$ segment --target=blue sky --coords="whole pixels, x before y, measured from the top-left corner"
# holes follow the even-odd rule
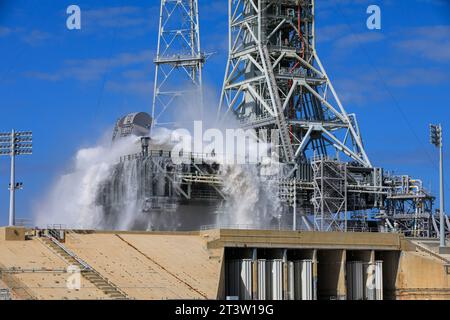
[[[30,217],[34,205],[50,186],[55,178],[70,167],[74,153],[81,147],[92,146],[113,124],[118,117],[132,111],[150,111],[154,76],[153,60],[156,49],[159,8],[159,1],[91,0],[0,0],[0,108],[1,112],[0,131],[7,131],[12,128],[34,131],[34,154],[18,159],[17,177],[26,186],[17,196],[17,217]],[[368,153],[373,163],[399,174],[410,174],[422,179],[436,193],[438,186],[437,152],[428,142],[428,125],[432,122],[441,122],[446,130],[444,138],[450,142],[450,0],[316,0],[317,38],[319,55],[348,111],[357,114]],[[226,63],[227,0],[199,0],[203,50],[214,53],[204,69],[205,83],[216,96],[219,92]],[[9,159],[3,156],[0,160],[0,225],[7,224]],[[366,10],[369,4],[378,4],[382,11],[382,31],[369,31],[366,27]],[[66,8],[72,4],[78,4],[82,11],[82,30],[69,32],[66,27]],[[446,178],[450,179],[450,162],[446,161]]]

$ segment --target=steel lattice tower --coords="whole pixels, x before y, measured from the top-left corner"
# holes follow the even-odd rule
[[[279,141],[271,142],[279,148],[281,162],[295,164],[310,162],[313,157],[342,157],[366,167],[371,167],[371,163],[365,151],[355,116],[346,112],[317,54],[315,44],[314,0],[229,0],[229,55],[219,110],[219,114],[234,112],[244,128],[261,129],[276,129],[279,133]]]
[[[205,56],[201,53],[199,23],[198,0],[161,0],[159,30],[157,56],[154,62],[156,66],[154,88],[154,93],[152,111],[153,123],[158,124],[162,116],[167,112],[177,112],[171,109],[183,106],[183,99],[191,99],[195,96],[195,100],[202,104],[202,67],[205,61]]]

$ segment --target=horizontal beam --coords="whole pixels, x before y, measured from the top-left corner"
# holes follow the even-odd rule
[[[32,132],[30,131],[24,131],[22,132],[14,132],[14,135],[17,136],[32,136]],[[0,137],[11,137],[12,132],[1,132],[0,135]]]

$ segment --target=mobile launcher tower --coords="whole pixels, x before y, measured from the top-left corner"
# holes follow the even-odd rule
[[[317,54],[315,44],[315,0],[228,0],[229,31],[229,55],[218,115],[234,114],[243,129],[254,129],[258,135],[273,129],[278,133],[271,142],[277,149],[280,160],[289,170],[277,178],[278,196],[284,207],[279,227],[297,230],[324,231],[399,231],[414,237],[432,237],[438,234],[438,216],[433,213],[433,197],[423,187],[421,181],[407,176],[391,176],[382,169],[373,167],[364,146],[356,116],[346,112]],[[147,181],[163,179],[167,185],[158,194],[146,187],[142,188],[150,208],[158,208],[154,203],[197,204],[205,200],[209,204],[228,200],[221,187],[220,166],[206,162],[185,166],[175,166],[169,161],[170,151],[150,150],[144,145],[142,154],[124,157],[121,161],[138,161],[146,173],[138,176],[139,185],[152,185]],[[173,41],[166,42],[166,48],[158,47],[157,69],[163,64],[172,71],[164,74],[163,84],[167,86],[171,73],[175,70],[185,71],[194,86],[201,85],[201,68],[205,60],[200,52],[197,1],[172,1],[162,0],[160,25],[164,25],[164,12],[171,13],[165,7],[178,3],[184,11],[184,20],[191,28],[184,39],[191,39],[190,54],[173,54],[168,58],[161,58]],[[186,28],[179,27],[178,31],[160,30],[160,43],[164,32],[176,36],[182,35]],[[155,102],[159,96],[158,77],[155,86]],[[161,109],[162,113],[170,108],[166,102]],[[180,97],[182,92],[172,93],[171,97]],[[198,158],[203,155],[189,155]]]
[[[279,145],[280,160],[293,168],[288,174],[280,180],[280,190],[287,206],[292,207],[294,228],[325,231],[346,231],[367,228],[371,225],[393,230],[397,229],[414,236],[429,236],[437,231],[435,218],[432,212],[433,197],[426,192],[420,182],[407,176],[393,177],[385,175],[382,169],[373,167],[365,150],[356,116],[346,112],[318,56],[315,45],[315,0],[272,1],[268,0],[229,0],[229,57],[219,111],[233,111],[244,128],[277,130],[280,138],[272,144]]]

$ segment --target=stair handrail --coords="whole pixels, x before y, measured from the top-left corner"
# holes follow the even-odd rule
[[[438,254],[432,250],[428,248],[424,245],[418,242],[415,242],[416,248],[417,249],[420,251],[427,253],[432,256],[442,261],[447,264],[450,264],[450,261],[447,259]]]
[[[85,268],[81,271],[89,271],[94,273],[100,278],[105,281],[109,285],[116,290],[127,299],[129,298],[128,295],[117,286],[104,277],[98,272],[88,264],[67,248],[56,239],[50,235],[45,235],[45,236],[62,250],[77,261],[79,263]]]
[[[84,269],[82,270],[87,270],[91,271],[94,269],[93,268],[89,266],[86,262],[81,259],[67,248],[58,241],[57,239],[50,235],[45,235],[45,236],[62,250],[74,259],[81,265],[82,265]]]

